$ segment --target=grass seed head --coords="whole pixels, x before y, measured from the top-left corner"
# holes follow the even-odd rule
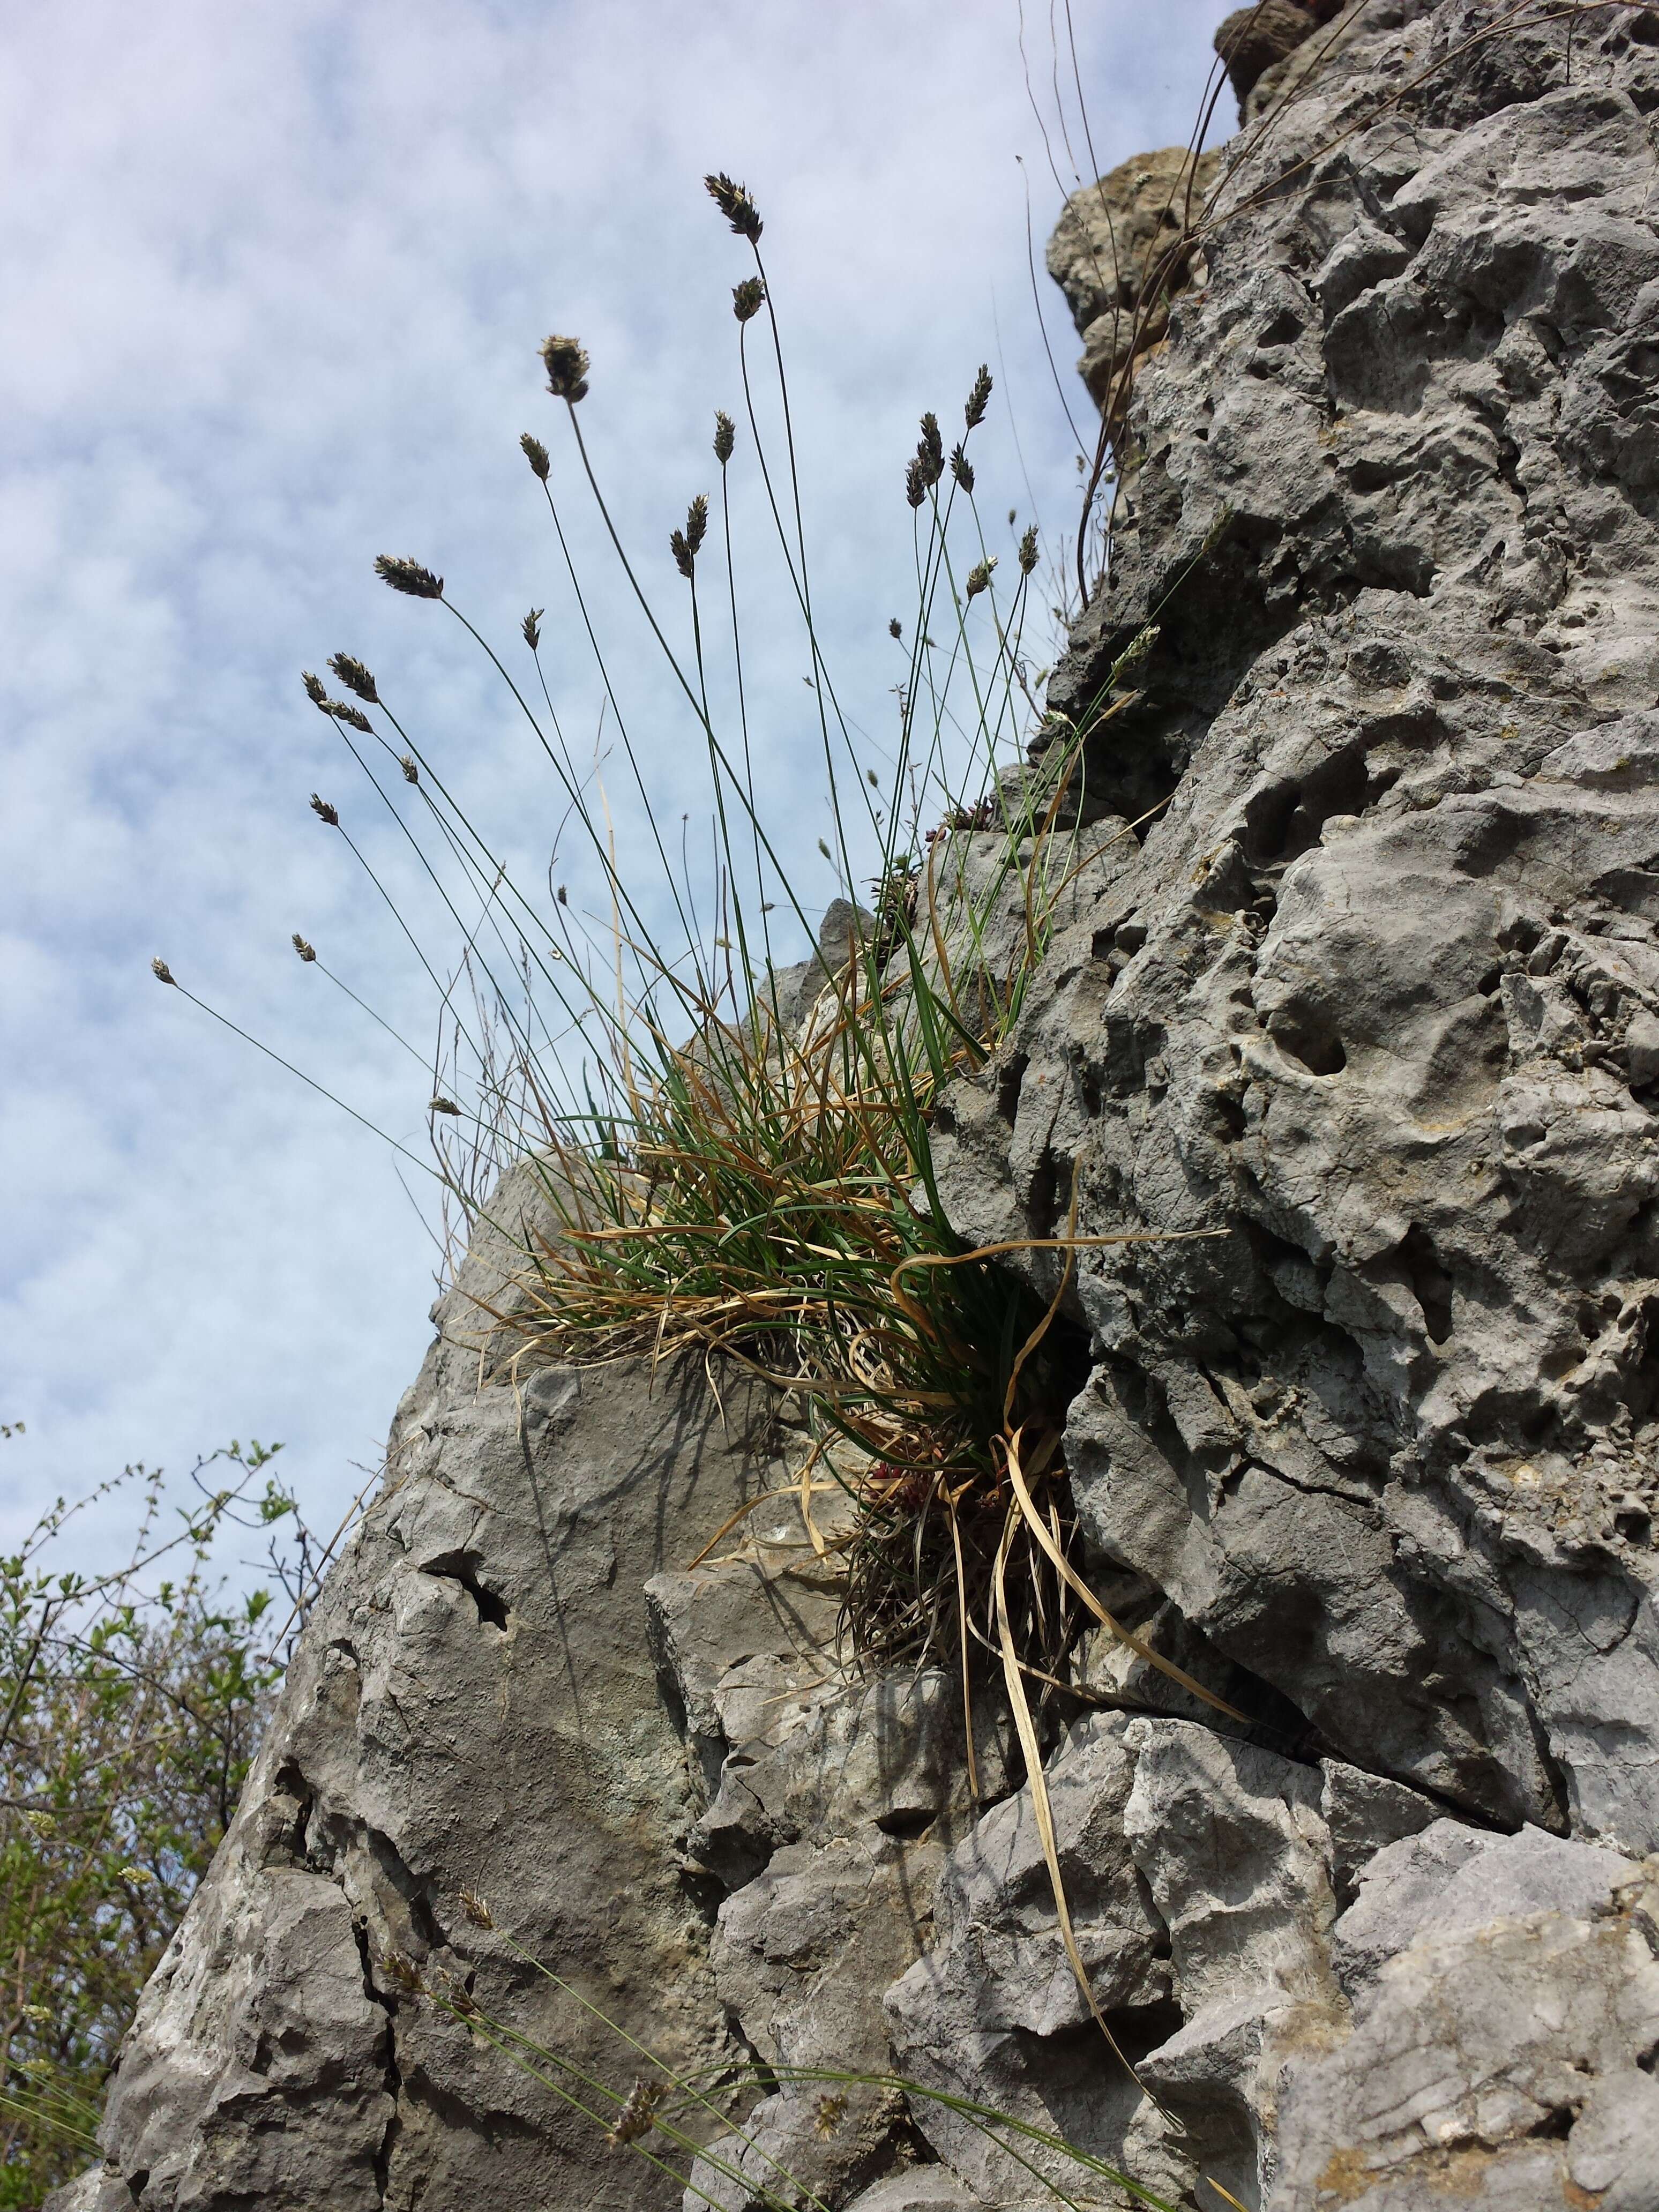
[[[549,392],[573,405],[586,396],[590,358],[579,341],[571,337],[549,336],[539,350],[547,374]]]
[[[158,956],[152,959],[150,965],[153,975],[161,983],[177,988],[176,980],[165,960]]]
[[[544,446],[528,432],[521,434],[520,444],[534,475],[544,483],[548,479],[550,468],[550,456]]]
[[[966,456],[962,444],[958,443],[952,450],[950,465],[956,483],[965,493],[971,495],[975,487],[975,472]]]
[[[848,2100],[845,2092],[823,2095],[817,2101],[814,2110],[814,2134],[819,2140],[829,2140],[834,2136],[848,2108]]]
[[[557,902],[563,906],[568,904],[567,886],[562,884],[557,887],[556,895]]]
[[[395,1987],[410,1996],[426,1994],[426,1982],[416,1963],[400,1952],[392,1951],[386,1954],[380,1963],[382,1973]]]
[[[443,580],[420,563],[406,557],[379,556],[374,562],[375,571],[390,587],[406,595],[436,600],[443,596]]]
[[[313,704],[321,707],[325,705],[326,699],[325,689],[317,676],[313,672],[306,671],[302,672],[302,684],[308,697]]]
[[[524,618],[521,624],[522,633],[527,644],[532,652],[538,650],[540,634],[540,619],[544,610],[532,609]]]
[[[944,453],[941,434],[936,416],[930,410],[921,418],[921,434],[918,447],[918,455],[931,471],[930,483],[938,482],[944,471]]]
[[[733,312],[739,324],[745,324],[757,313],[765,299],[764,287],[760,278],[752,276],[744,279],[732,289]]]
[[[493,1929],[495,1924],[489,1905],[482,1896],[468,1888],[463,1888],[459,1893],[459,1900],[465,1917],[473,1924],[484,1929]]]
[[[746,185],[734,182],[725,172],[705,175],[705,186],[734,234],[743,236],[752,244],[757,243],[763,233],[763,222]]]
[[[463,1111],[459,1105],[440,1093],[429,1100],[429,1110],[434,1113],[459,1118]]]
[[[914,509],[920,509],[926,499],[929,487],[922,457],[919,454],[913,457],[908,465],[906,474],[906,496],[908,505]]]
[[[891,617],[888,625],[890,635],[896,640],[902,639],[902,624],[898,617]]]
[[[707,533],[708,506],[707,495],[698,495],[689,504],[684,532],[676,530],[671,533],[670,545],[678,572],[688,580],[694,580],[696,558]]]
[[[969,600],[989,589],[993,572],[997,564],[997,556],[991,556],[976,564],[969,572],[966,580],[966,596]]]
[[[373,734],[373,725],[360,708],[346,702],[326,700],[322,702],[322,711],[331,717],[365,733]]]
[[[309,804],[313,811],[325,823],[331,826],[338,826],[340,818],[335,807],[313,792],[310,798]]]
[[[611,2130],[607,2131],[606,2141],[615,2148],[637,2142],[651,2133],[655,2124],[654,2111],[662,2094],[659,2085],[635,2081]]]
[[[983,422],[993,387],[993,381],[987,365],[981,364],[964,407],[965,427],[969,431]]]
[[[292,943],[295,950],[301,962],[308,964],[315,962],[317,958],[315,948],[298,932],[293,933]]]
[[[419,783],[419,770],[416,763],[411,756],[406,754],[399,757],[399,765],[405,781],[413,786]]]
[[[1028,575],[1033,572],[1037,563],[1038,553],[1037,532],[1035,526],[1030,526],[1020,540],[1018,555],[1018,565],[1023,574]]]
[[[721,410],[715,412],[715,431],[714,441],[714,452],[722,468],[729,461],[734,450],[735,438],[735,426],[732,418]]]
[[[354,657],[342,653],[331,657],[328,665],[341,683],[357,697],[370,704],[380,704],[374,679],[364,664]]]

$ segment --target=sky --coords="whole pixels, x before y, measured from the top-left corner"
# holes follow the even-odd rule
[[[443,974],[455,951],[398,830],[299,682],[340,650],[362,658],[523,882],[567,875],[578,908],[599,888],[512,698],[445,609],[386,592],[371,571],[376,553],[417,557],[522,678],[526,610],[549,607],[542,663],[573,747],[598,753],[623,844],[644,834],[520,433],[542,437],[646,787],[664,821],[707,814],[696,747],[584,488],[535,350],[550,330],[580,336],[593,362],[581,419],[617,530],[682,638],[685,608],[665,542],[693,493],[714,489],[713,410],[743,410],[730,289],[752,265],[701,189],[706,169],[726,168],[754,191],[787,361],[817,615],[841,695],[876,750],[902,669],[887,632],[914,560],[902,478],[925,407],[951,426],[981,361],[998,385],[979,447],[981,506],[1038,525],[1054,562],[1076,518],[1076,436],[1090,422],[1065,305],[1040,264],[1063,194],[1091,173],[1188,136],[1226,0],[1082,0],[1072,25],[1088,129],[1080,125],[1065,17],[1016,0],[60,0],[0,20],[0,1540],[133,1461],[179,1471],[231,1437],[276,1443],[309,1519],[329,1529],[375,1468],[395,1403],[422,1357],[440,1256],[425,1152],[435,995],[389,906],[307,799],[325,795]],[[826,807],[807,657],[763,552],[769,525],[751,455],[738,453],[733,539],[753,561],[750,714],[757,777],[801,904],[815,913],[838,888],[816,850]],[[417,1156],[411,1162],[150,975],[158,954],[188,988]],[[292,932],[417,1051],[411,1054],[291,948]],[[92,1554],[123,1533],[114,1506],[79,1538]],[[779,432],[775,390],[757,372],[762,431]]]

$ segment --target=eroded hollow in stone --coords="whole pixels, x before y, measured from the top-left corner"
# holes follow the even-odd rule
[[[456,1551],[446,1553],[425,1564],[421,1571],[431,1577],[457,1582],[473,1600],[479,1622],[504,1632],[507,1629],[509,1609],[505,1600],[480,1579],[480,1556],[471,1551]]]

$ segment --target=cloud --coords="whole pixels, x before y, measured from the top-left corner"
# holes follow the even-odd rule
[[[786,343],[818,610],[842,692],[879,756],[896,676],[884,623],[911,590],[902,472],[922,406],[951,415],[981,358],[1002,387],[985,446],[988,511],[1015,506],[1062,538],[1076,485],[1066,418],[1051,385],[1027,274],[1027,192],[1038,254],[1060,198],[1022,71],[1018,10],[1000,0],[857,0],[439,7],[434,0],[161,0],[144,11],[84,0],[0,28],[10,341],[0,362],[8,465],[0,495],[0,707],[9,796],[0,825],[1,1131],[9,1169],[0,1418],[29,1424],[0,1455],[0,1529],[135,1457],[179,1465],[232,1434],[287,1439],[290,1471],[319,1522],[350,1498],[423,1347],[432,1237],[372,1139],[149,977],[149,955],[406,1144],[423,1141],[421,1073],[289,949],[297,927],[393,1026],[427,1040],[432,994],[393,921],[305,801],[323,789],[418,920],[436,964],[453,945],[379,802],[299,689],[298,671],[343,647],[368,659],[490,832],[537,882],[562,805],[517,714],[442,610],[393,598],[368,571],[380,550],[428,560],[505,653],[527,605],[548,605],[550,681],[574,744],[590,743],[602,700],[517,434],[545,437],[649,785],[668,818],[703,804],[696,746],[621,582],[533,357],[549,328],[578,331],[595,364],[583,421],[619,527],[682,630],[685,612],[665,544],[691,492],[713,488],[712,408],[742,409],[729,290],[748,265],[700,191],[702,169],[723,165],[756,188]],[[1152,12],[1117,1],[1076,24],[1100,166],[1186,134],[1222,7],[1183,0]],[[750,576],[759,781],[787,817],[804,903],[834,890],[814,854],[823,775],[805,652],[758,549]],[[1054,114],[1049,18],[1031,9],[1024,29],[1037,106]],[[751,465],[739,495],[742,543],[759,549],[771,527]],[[1042,301],[1068,386],[1073,342],[1057,298]],[[622,833],[644,834],[613,755]],[[1089,159],[1073,127],[1074,163],[1050,132],[1061,185]],[[573,897],[598,887],[568,845]]]

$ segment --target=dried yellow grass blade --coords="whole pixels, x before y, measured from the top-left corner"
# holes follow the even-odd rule
[[[967,1768],[970,1796],[975,1806],[981,1802],[981,1795],[975,1738],[971,1685],[971,1659],[967,1607],[966,1579],[956,1497],[942,1484],[948,1511],[955,1559],[960,1664]]]
[[[1018,1432],[1002,1443],[1008,1475],[1020,1512],[1057,1572],[1103,1626],[1136,1655],[1216,1711],[1248,1727],[1249,1717],[1224,1702],[1117,1622],[1066,1559],[1047,1528],[1026,1485],[1019,1462]]]
[[[1037,1737],[1009,1621],[1006,1590],[1006,1565],[1010,1545],[1019,1523],[1019,1514],[1011,1509],[997,1552],[994,1570],[998,1628],[1004,1674],[1011,1706],[1025,1762],[1033,1808],[1055,1905],[1057,1923],[1069,1964],[1091,2013],[1111,2051],[1139,2087],[1139,2077],[1117,2041],[1097,2001],[1076,1942],[1059,1860],[1052,1811]]]
[[[909,1256],[893,1268],[890,1279],[895,1301],[912,1319],[921,1322],[925,1318],[901,1287],[900,1276],[919,1267],[950,1267],[999,1257],[1018,1251],[1060,1249],[1072,1251],[1142,1243],[1164,1243],[1212,1239],[1232,1233],[1225,1228],[1206,1231],[1128,1231],[1079,1237],[1009,1239],[975,1248],[960,1254],[924,1254]]]

